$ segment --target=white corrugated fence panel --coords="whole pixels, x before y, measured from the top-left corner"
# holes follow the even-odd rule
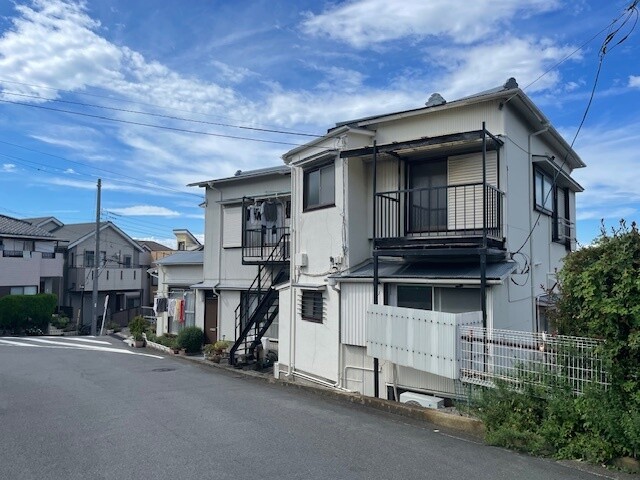
[[[406,366],[452,379],[458,378],[457,355],[457,328],[459,315],[463,322],[469,321],[474,317],[482,316],[480,312],[457,314],[404,308],[381,305],[370,305],[367,311],[366,324],[366,340],[367,352],[369,356],[387,360],[399,365]]]
[[[341,332],[342,344],[366,347],[365,330],[366,315],[369,305],[373,304],[373,286],[369,283],[342,283],[341,290],[341,309],[342,313]]]

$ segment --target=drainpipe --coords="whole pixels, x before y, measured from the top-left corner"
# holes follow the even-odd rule
[[[289,356],[288,367],[286,377],[292,376],[294,372],[295,340],[295,327],[297,322],[294,305],[295,299],[293,283],[295,283],[297,269],[296,262],[297,244],[297,223],[300,219],[297,216],[297,200],[299,197],[297,189],[297,177],[292,167],[291,176],[291,204],[292,220],[290,223],[290,257],[293,255],[293,259],[290,258],[289,317],[290,326],[289,331]]]
[[[532,138],[549,130],[549,123],[543,123],[543,128],[528,135],[528,167],[529,201],[533,203],[533,163],[532,159],[533,155],[531,149],[531,144]],[[535,293],[534,285],[535,281],[534,261],[533,256],[533,233],[529,239],[529,256],[531,273],[530,278],[530,294],[533,301],[533,304],[531,308],[532,318],[532,332],[536,332],[536,316]],[[529,232],[533,227],[532,222],[533,210],[533,206],[531,203],[528,208],[529,220]]]

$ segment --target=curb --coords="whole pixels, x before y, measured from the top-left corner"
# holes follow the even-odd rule
[[[371,397],[355,393],[344,392],[300,383],[293,380],[278,379],[248,370],[238,369],[228,366],[207,361],[199,356],[184,356],[171,354],[171,357],[231,374],[241,374],[246,377],[257,379],[267,383],[287,387],[291,387],[317,395],[340,401],[359,405],[424,422],[468,435],[477,439],[484,440],[485,427],[482,421],[477,419],[438,411],[429,409],[417,408],[389,400]],[[147,344],[152,349],[154,345]]]

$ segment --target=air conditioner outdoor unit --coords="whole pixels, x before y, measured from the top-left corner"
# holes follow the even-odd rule
[[[438,409],[444,407],[444,399],[434,396],[416,393],[407,391],[400,394],[399,398],[401,403],[403,403],[409,406],[417,406],[425,408]]]

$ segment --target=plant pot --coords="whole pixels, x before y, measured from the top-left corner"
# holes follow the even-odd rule
[[[134,347],[136,348],[140,348],[144,347],[145,341],[143,340],[134,340]]]
[[[114,334],[114,330],[112,329],[107,329],[106,332],[107,336],[108,335]]]
[[[184,349],[180,349],[179,351],[179,355],[186,356],[187,352],[186,354],[186,349],[182,348]]]
[[[218,354],[215,354],[211,356],[210,359],[213,363],[220,363],[222,358],[222,355]]]

